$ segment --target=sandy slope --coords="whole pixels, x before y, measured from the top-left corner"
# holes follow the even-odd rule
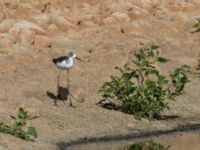
[[[14,115],[19,107],[23,107],[33,114],[41,116],[30,123],[37,128],[40,137],[34,142],[26,142],[9,135],[0,134],[0,148],[5,149],[22,149],[27,150],[37,149],[50,150],[58,149],[57,143],[64,142],[68,142],[82,138],[110,135],[118,135],[148,130],[169,129],[180,124],[200,122],[199,112],[200,113],[200,83],[198,79],[193,77],[191,83],[186,88],[186,95],[181,96],[177,101],[171,104],[172,109],[165,112],[168,115],[178,115],[179,119],[158,121],[137,121],[132,116],[118,112],[103,109],[95,105],[101,98],[98,92],[99,87],[107,80],[109,79],[109,75],[117,73],[114,67],[129,64],[133,52],[140,47],[140,43],[160,45],[161,53],[172,60],[165,66],[160,66],[161,71],[166,72],[175,67],[185,63],[193,67],[197,66],[200,43],[200,34],[196,33],[191,33],[195,20],[200,14],[200,0],[163,0],[108,0],[104,1],[92,0],[36,0],[31,2],[28,0],[0,0],[0,88],[0,111],[1,121],[9,122],[9,115]],[[75,51],[79,57],[90,62],[84,63],[76,62],[75,67],[70,71],[71,91],[78,101],[74,101],[75,108],[69,108],[69,101],[60,102],[58,107],[53,106],[53,100],[46,95],[47,91],[56,94],[56,82],[57,70],[51,60],[55,57],[67,54],[71,49]],[[63,87],[66,87],[66,72],[62,72],[61,83]]]

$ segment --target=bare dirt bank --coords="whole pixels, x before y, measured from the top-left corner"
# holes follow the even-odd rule
[[[26,142],[9,135],[0,134],[0,148],[5,149],[16,149],[23,150],[42,149],[50,150],[58,149],[56,143],[63,141],[68,142],[82,138],[131,133],[136,133],[140,130],[146,131],[171,129],[181,124],[200,123],[200,85],[199,79],[193,77],[191,82],[186,88],[186,94],[178,98],[177,101],[171,104],[171,109],[164,112],[163,115],[174,116],[178,116],[178,118],[153,121],[144,120],[140,121],[134,119],[133,116],[110,110],[106,110],[95,105],[101,98],[98,92],[99,88],[105,81],[109,79],[109,75],[117,73],[114,67],[118,66],[120,67],[130,62],[131,54],[139,48],[139,43],[152,44],[160,45],[161,53],[171,60],[165,67],[161,66],[159,70],[166,72],[175,67],[185,63],[193,67],[197,66],[200,43],[200,35],[191,33],[195,20],[200,14],[200,2],[196,0],[182,1],[162,0],[109,0],[105,1],[87,0],[36,0],[31,2],[28,0],[20,0],[16,1],[8,0],[0,0],[0,88],[0,111],[1,121],[9,122],[9,115],[15,114],[19,107],[23,107],[31,113],[40,117],[30,123],[37,128],[40,137],[34,142]],[[86,63],[77,63],[70,73],[71,81],[72,93],[80,101],[74,101],[76,108],[69,107],[68,101],[60,102],[58,107],[53,106],[53,100],[46,95],[47,90],[56,94],[56,81],[57,71],[51,60],[55,57],[67,54],[72,48],[79,57],[90,61]],[[66,73],[63,71],[61,79],[62,86],[66,87]]]

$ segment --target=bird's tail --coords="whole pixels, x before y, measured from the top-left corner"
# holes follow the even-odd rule
[[[56,58],[52,59],[52,61],[55,65],[56,62],[56,59],[54,59]]]

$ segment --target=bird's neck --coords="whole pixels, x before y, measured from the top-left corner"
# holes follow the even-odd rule
[[[74,60],[74,58],[72,57],[70,57],[70,60]]]
[[[74,62],[74,58],[71,57],[70,56],[69,61],[73,63]]]

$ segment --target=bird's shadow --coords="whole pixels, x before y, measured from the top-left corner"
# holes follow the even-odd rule
[[[56,106],[57,104],[58,99],[60,101],[64,101],[68,100],[69,94],[69,90],[67,88],[63,87],[59,87],[57,93],[57,95],[49,91],[46,92],[47,96],[53,100],[54,100],[55,104]]]

